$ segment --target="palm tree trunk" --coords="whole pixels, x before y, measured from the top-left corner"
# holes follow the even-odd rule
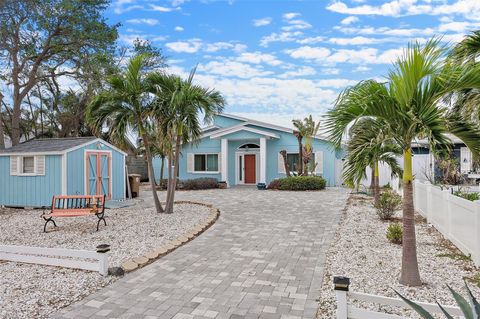
[[[173,181],[173,177],[174,173],[173,172],[172,165],[174,162],[174,158],[173,151],[170,151],[168,157],[167,163],[168,167],[168,173],[167,188],[167,192],[166,203],[169,203],[170,201],[172,190]],[[168,204],[166,204],[167,207],[166,207],[168,211]]]
[[[149,179],[152,190],[152,193],[154,201],[155,206],[157,213],[163,213],[164,211],[162,206],[159,200],[156,188],[153,166],[153,161],[149,146],[149,143],[147,134],[143,134],[142,138],[144,143],[146,153]]]
[[[405,149],[404,154],[403,190],[404,199],[403,197],[403,230],[402,253],[402,267],[400,281],[401,284],[409,286],[420,286],[422,283],[420,277],[417,258],[416,245],[415,225],[414,218],[413,192],[412,175],[412,153],[411,149]]]
[[[375,196],[376,187],[375,186],[376,179],[375,178],[375,170],[373,166],[371,166],[371,180],[370,189],[372,196]]]
[[[304,138],[300,135],[298,135],[297,138],[299,146],[299,154],[297,172],[298,175],[302,175],[303,171],[303,149],[302,138]]]
[[[289,177],[291,176],[289,166],[288,168],[287,155],[287,151],[285,150],[281,150],[280,153],[283,159],[284,167],[286,174],[287,177]]]
[[[181,144],[181,136],[177,134],[175,145],[175,162],[173,173],[173,178],[172,178],[170,195],[167,201],[166,205],[167,207],[166,212],[169,213],[173,213],[173,208],[175,193],[176,188],[177,178],[179,167],[179,160]]]
[[[162,185],[162,182],[164,178],[164,170],[165,156],[163,155],[161,155],[161,160],[160,177],[160,185]]]
[[[374,165],[374,177],[375,181],[374,185],[375,189],[374,196],[374,201],[376,205],[379,201],[380,195],[379,174],[379,165],[377,160]]]

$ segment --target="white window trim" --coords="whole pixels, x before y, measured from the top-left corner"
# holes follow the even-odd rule
[[[299,155],[299,153],[297,152],[287,152],[287,162],[288,160],[288,155],[290,154]],[[296,171],[290,171],[290,174],[299,174],[299,172],[295,170]],[[315,172],[315,175],[312,175],[310,171],[308,171],[308,176],[317,176]],[[315,157],[315,152],[313,152],[313,156]],[[303,172],[300,173],[303,174]]]
[[[31,155],[26,155],[24,156],[18,156],[17,159],[17,176],[37,176],[37,156]],[[23,166],[23,161],[25,157],[33,157],[34,161],[33,166],[34,169],[33,173],[25,173],[23,172],[24,164]]]
[[[218,163],[218,153],[194,153],[194,156],[193,161],[194,161],[193,165],[194,171],[191,172],[191,174],[219,174],[220,172],[220,170],[218,170],[218,165],[219,167],[220,163]],[[216,155],[217,157],[217,171],[196,171],[195,168],[195,156],[197,156],[198,155],[205,155],[203,156],[212,155]],[[206,166],[207,168],[207,164],[206,162]],[[207,158],[206,159],[207,161]]]

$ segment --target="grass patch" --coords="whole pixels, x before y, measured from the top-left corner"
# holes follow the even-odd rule
[[[477,273],[477,274],[472,277],[466,278],[468,281],[476,285],[480,288],[480,272]]]
[[[472,255],[467,255],[460,253],[444,253],[436,255],[438,257],[443,257],[450,258],[454,260],[468,261],[472,261],[471,256]],[[479,279],[480,281],[480,276]]]

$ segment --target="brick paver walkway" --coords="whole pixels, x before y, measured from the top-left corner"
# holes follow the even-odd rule
[[[330,189],[320,192],[295,192],[261,191],[251,188],[233,188],[225,190],[178,192],[177,199],[189,199],[212,203],[221,210],[221,216],[214,226],[192,241],[148,266],[132,273],[57,314],[61,318],[266,318],[313,318],[317,308],[326,250],[339,220],[347,195],[346,190]]]

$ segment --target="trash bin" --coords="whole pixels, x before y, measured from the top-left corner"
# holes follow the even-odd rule
[[[132,195],[133,199],[134,198],[139,196],[139,192],[141,175],[137,174],[129,174],[128,176],[129,178],[129,182]]]

